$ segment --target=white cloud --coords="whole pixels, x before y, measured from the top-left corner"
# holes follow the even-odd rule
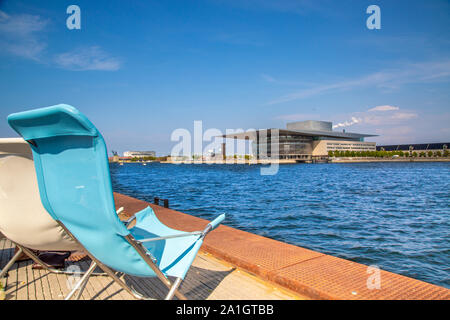
[[[382,111],[386,111],[399,110],[399,108],[394,106],[386,105],[382,105],[384,106],[377,106],[368,110],[369,112]]]
[[[93,47],[82,48],[68,52],[57,55],[55,59],[56,64],[60,67],[64,69],[76,71],[98,70],[105,71],[115,71],[120,69],[121,63],[117,58],[111,56],[105,52],[98,46],[91,46]]]
[[[414,135],[415,131],[412,127],[408,126],[396,126],[394,127],[384,127],[375,129],[375,133],[380,136],[377,138],[378,142],[377,144],[404,144],[413,142],[412,136]],[[418,142],[423,142],[422,140]]]
[[[42,39],[42,32],[48,24],[48,21],[37,15],[21,14],[9,15],[2,11],[0,11],[0,46],[4,52],[25,58],[35,60],[40,60],[41,56],[47,45]]]
[[[393,113],[390,118],[393,120],[407,120],[416,118],[419,116],[415,113],[411,112],[395,112],[397,113]]]
[[[384,70],[354,79],[341,81],[322,85],[315,85],[311,87],[299,90],[285,95],[268,102],[269,105],[292,101],[307,98],[313,96],[365,87],[369,87],[385,89],[394,89],[409,83],[422,83],[445,80],[450,77],[450,59],[443,61],[439,61],[418,63],[406,65],[399,69]]]
[[[5,53],[43,63],[48,63],[50,59],[48,55],[45,51],[47,44],[44,33],[49,21],[38,15],[22,14],[8,14],[0,10],[0,54]],[[112,57],[97,46],[93,46],[68,52],[57,54],[52,62],[58,66],[65,69],[77,71],[91,70],[114,71],[120,69],[121,63],[118,58]]]
[[[392,126],[395,127],[399,126],[403,126],[413,119],[418,118],[419,115],[416,112],[408,110],[400,110],[400,108],[388,105],[383,106],[378,106],[362,112],[356,112],[350,115],[351,119],[337,124],[333,125],[333,129],[343,127],[347,127],[359,124],[371,127],[377,127],[376,130],[380,127],[388,127]]]
[[[385,124],[393,125],[405,122],[405,121],[413,119],[418,118],[418,114],[412,111],[403,111],[399,112],[395,111],[386,111],[381,113],[365,112],[361,113],[363,120],[362,122],[367,124],[374,125],[387,125]]]

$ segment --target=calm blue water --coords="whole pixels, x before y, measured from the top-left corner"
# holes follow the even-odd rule
[[[350,164],[300,164],[280,166],[279,173],[273,176],[260,176],[260,165],[177,165],[152,163],[144,166],[138,164],[110,165],[114,191],[151,202],[154,196],[170,199],[170,208],[209,220],[223,212],[227,213],[226,225],[296,245],[369,265],[377,265],[383,269],[450,288],[449,268],[450,264],[450,163],[372,163]]]

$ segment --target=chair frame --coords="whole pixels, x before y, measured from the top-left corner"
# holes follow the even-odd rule
[[[54,268],[42,261],[38,256],[33,253],[33,251],[7,238],[6,238],[14,244],[19,249],[13,257],[9,261],[4,268],[0,271],[0,279],[4,277],[8,272],[13,265],[15,263],[22,253],[24,253],[36,263],[42,266],[46,270],[51,273],[72,275],[79,274],[84,274],[79,272],[62,270]],[[104,273],[96,273],[93,275],[107,275]]]
[[[10,259],[3,269],[0,270],[0,279],[7,275],[8,272],[23,252],[36,263],[40,265],[47,271],[50,273],[58,274],[75,275],[79,275],[83,274],[82,280],[87,276],[107,276],[108,274],[104,272],[102,273],[98,273],[92,272],[96,269],[91,266],[84,274],[81,272],[61,270],[52,267],[40,259],[33,251],[6,237],[4,237],[13,243],[18,249],[14,256]],[[69,233],[67,229],[58,222],[57,222],[67,233],[67,234],[85,250],[84,246],[81,245],[78,240],[74,238],[72,234]],[[115,213],[120,214],[125,208],[121,207]],[[75,286],[73,291],[75,292],[79,287]],[[83,290],[80,290],[80,293],[77,298],[78,300]],[[73,293],[65,298],[70,299]]]
[[[170,300],[175,296],[181,300],[188,300],[178,289],[184,279],[176,278],[173,284],[169,279],[159,268],[156,264],[156,260],[146,248],[142,244],[142,242],[163,240],[177,237],[181,237],[195,235],[200,235],[202,239],[213,229],[211,224],[208,224],[203,231],[197,231],[171,235],[168,236],[145,239],[138,241],[130,234],[124,237],[128,242],[132,246],[155,273],[158,278],[165,284],[169,291],[164,300]],[[74,294],[76,290],[80,290],[75,299],[79,299],[93,271],[97,266],[101,269],[126,291],[131,294],[134,298],[141,300],[154,300],[156,299],[147,298],[138,293],[127,285],[124,281],[120,279],[124,274],[118,276],[114,271],[94,257],[73,235],[64,225],[61,221],[57,221],[58,223],[74,241],[77,241],[84,249],[88,256],[92,259],[92,263],[89,269],[65,298],[65,300],[69,300]],[[136,217],[132,216],[129,220],[123,221],[127,228]]]

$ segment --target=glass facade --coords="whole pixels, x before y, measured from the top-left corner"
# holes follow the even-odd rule
[[[253,142],[252,147],[253,154],[261,159],[279,157],[279,159],[300,159],[309,157],[312,153],[312,137],[300,135],[286,134],[280,133],[278,139],[273,139],[269,133],[266,135],[260,135],[259,139]]]

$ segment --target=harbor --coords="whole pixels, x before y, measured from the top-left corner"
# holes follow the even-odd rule
[[[306,313],[303,307],[337,316],[337,308],[319,308],[330,303],[346,309],[344,315],[358,315],[353,308],[356,301],[403,301],[394,304],[416,314],[411,305],[440,304],[450,300],[450,27],[450,4],[449,0],[365,3],[299,0],[230,1],[80,1],[74,4],[57,1],[0,1],[0,90],[0,304],[17,309],[16,304],[44,301],[45,307],[22,309],[36,315],[63,300],[71,304],[104,304],[110,313],[114,306],[131,315],[121,304],[143,305],[145,314],[210,318],[226,316],[286,319]],[[385,315],[385,308],[370,308]],[[59,315],[50,308],[46,315]],[[404,300],[420,301],[405,305]]]

